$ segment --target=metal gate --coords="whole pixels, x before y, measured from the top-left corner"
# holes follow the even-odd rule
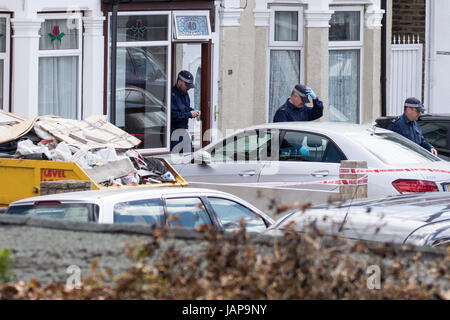
[[[419,42],[419,37],[411,36],[413,37],[407,36],[393,36],[393,43],[391,46],[391,70],[390,107],[388,111],[388,115],[401,115],[403,112],[403,105],[406,98],[411,97],[416,97],[421,100],[422,98],[422,49],[423,45]]]

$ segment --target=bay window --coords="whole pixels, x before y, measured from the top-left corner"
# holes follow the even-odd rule
[[[47,15],[41,15],[45,20],[42,24],[40,31],[39,48],[39,69],[38,92],[38,115],[45,115],[50,114],[60,116],[66,118],[77,119],[81,119],[81,58],[82,52],[81,29],[81,15],[77,14],[66,15],[60,14],[51,14]]]
[[[363,7],[335,7],[330,21],[329,38],[329,121],[356,123],[360,123],[361,79],[361,55],[363,40]]]
[[[303,12],[301,7],[272,7],[270,18],[270,30],[269,53],[268,57],[270,65],[268,79],[268,122],[272,122],[276,111],[290,96],[293,87],[302,81],[303,41]]]

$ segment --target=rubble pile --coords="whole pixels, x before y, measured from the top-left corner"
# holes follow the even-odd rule
[[[95,182],[104,186],[113,186],[147,184],[169,182],[176,182],[175,178],[162,161],[154,158],[145,158],[135,149],[142,141],[108,122],[101,116],[94,115],[84,120],[66,119],[54,116],[42,116],[32,119],[24,119],[11,113],[0,110],[0,158],[12,158],[76,162],[83,168]]]

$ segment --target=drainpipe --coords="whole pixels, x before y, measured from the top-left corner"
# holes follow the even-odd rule
[[[381,9],[385,11],[382,19],[381,36],[381,77],[380,82],[381,80],[381,116],[386,116],[387,112],[386,107],[386,101],[387,99],[386,94],[387,90],[386,61],[386,47],[387,47],[386,43],[387,35],[386,36],[387,30],[386,23],[387,19],[386,18],[387,14],[386,7],[387,7],[386,2],[388,0],[381,0]]]

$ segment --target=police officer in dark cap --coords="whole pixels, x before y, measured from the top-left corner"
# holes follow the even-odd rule
[[[273,122],[300,121],[309,121],[317,119],[323,116],[323,104],[318,98],[314,92],[311,88],[297,83],[293,89],[290,97],[276,112],[274,116]],[[310,103],[309,96],[313,99],[313,107],[308,107],[304,104]]]
[[[410,97],[405,100],[404,107],[404,114],[398,117],[389,124],[388,129],[398,133],[426,149],[431,152],[435,155],[437,155],[437,150],[429,143],[425,139],[419,126],[416,121],[419,117],[425,110],[420,100],[414,97]]]
[[[174,147],[178,145],[178,146],[176,151],[180,153],[185,152],[192,152],[192,144],[191,139],[187,130],[188,128],[188,120],[191,118],[195,118],[200,116],[200,111],[190,107],[190,99],[188,94],[188,90],[195,87],[194,84],[194,77],[189,71],[183,70],[179,72],[176,83],[172,89],[171,116],[171,151],[173,151]]]

